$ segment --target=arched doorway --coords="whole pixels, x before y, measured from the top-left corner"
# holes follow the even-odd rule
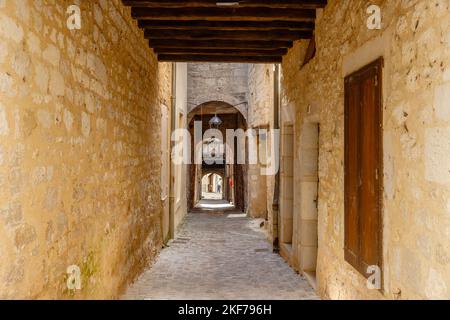
[[[216,173],[208,173],[203,176],[202,181],[202,193],[201,198],[204,200],[223,200],[224,193],[223,190],[223,177],[220,175]]]
[[[188,116],[190,134],[191,134],[191,145],[195,146],[192,151],[192,159],[195,160],[197,155],[201,155],[201,161],[190,165],[190,170],[188,170],[188,203],[190,208],[194,208],[203,197],[204,179],[207,174],[216,174],[222,177],[221,186],[222,200],[225,200],[235,206],[235,208],[244,212],[246,201],[246,176],[247,168],[246,164],[237,163],[236,158],[238,144],[234,141],[227,141],[227,130],[247,129],[247,122],[241,110],[225,102],[216,101],[212,101],[198,106],[191,111]],[[221,120],[217,124],[213,121],[217,119]],[[201,130],[201,141],[198,137]]]

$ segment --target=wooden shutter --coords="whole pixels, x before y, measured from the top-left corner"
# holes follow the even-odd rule
[[[367,268],[374,265],[382,268],[382,227],[381,222],[382,172],[382,90],[381,81],[383,60],[380,59],[349,76],[345,80],[345,259],[362,274],[367,277]]]
[[[359,162],[358,146],[359,124],[359,112],[360,92],[358,83],[353,81],[346,81],[346,99],[345,122],[345,248],[346,260],[355,267],[359,264],[360,243],[359,234],[359,200],[358,196],[359,182],[358,174]]]

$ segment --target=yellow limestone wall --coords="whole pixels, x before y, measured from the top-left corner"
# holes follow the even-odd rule
[[[274,66],[271,64],[250,64],[248,72],[248,99],[249,103],[248,108],[248,128],[256,129],[260,128],[268,130],[273,127],[274,89],[274,79],[273,72]],[[261,163],[249,165],[248,180],[248,212],[250,216],[260,218],[268,218],[268,223],[267,230],[272,232],[272,209],[274,181],[274,176],[267,176],[261,174],[262,167],[266,164]]]
[[[0,0],[0,298],[116,298],[121,290],[155,255],[161,246],[160,159],[160,104],[170,105],[170,88],[171,70],[169,64],[158,64],[142,33],[131,18],[130,12],[119,0],[77,1],[81,9],[81,30],[68,30],[66,10],[73,1]],[[69,291],[66,285],[66,268],[71,265],[77,265],[81,268],[82,287],[81,291]]]
[[[450,0],[363,1],[359,0],[344,1],[330,0],[323,12],[319,14],[316,30],[317,52],[315,58],[301,69],[307,43],[298,42],[283,61],[283,84],[286,104],[293,106],[296,116],[295,132],[297,144],[295,173],[299,172],[302,165],[298,147],[304,122],[316,116],[320,122],[320,148],[319,171],[320,178],[319,217],[318,289],[321,296],[336,299],[367,298],[410,299],[450,298]],[[384,204],[383,209],[384,291],[369,291],[364,280],[344,259],[344,76],[376,59],[381,55],[385,58],[384,79]],[[366,10],[372,3],[380,6],[382,14],[382,30],[369,30],[365,24],[369,15]],[[296,193],[295,208],[301,207]]]

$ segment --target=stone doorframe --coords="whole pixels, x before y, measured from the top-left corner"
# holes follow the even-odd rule
[[[319,191],[320,181],[319,183],[320,125],[319,116],[315,114],[306,117],[300,129],[300,136],[297,155],[299,164],[294,186],[294,192],[299,197],[295,204],[299,207],[298,214],[294,215],[294,225],[298,231],[294,233],[294,240],[297,245],[294,252],[299,270],[308,277],[312,285],[315,286],[315,275],[317,266],[318,246],[318,221]],[[309,110],[319,110],[316,107],[312,108],[308,107]]]
[[[280,254],[292,265],[294,265],[293,261],[294,255],[293,255],[295,243],[293,235],[295,231],[294,224],[295,209],[294,206],[294,167],[295,145],[295,127],[294,122],[290,120],[282,122],[281,127],[280,164],[280,248]]]
[[[295,123],[292,118],[282,123],[282,134],[281,152],[282,166],[281,173],[280,216],[281,220],[280,235],[280,253],[292,267],[305,275],[313,286],[315,286],[315,274],[317,265],[318,247],[318,231],[319,171],[319,144],[320,128],[319,115],[315,113],[320,109],[312,105],[307,108],[307,115],[301,123]],[[292,160],[292,169],[287,162]],[[291,238],[291,244],[288,243]]]

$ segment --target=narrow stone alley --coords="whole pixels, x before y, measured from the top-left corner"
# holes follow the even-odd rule
[[[246,0],[238,1],[196,0],[0,0],[0,300],[65,300],[200,299],[228,299],[294,300],[303,299],[344,300],[409,300],[450,299],[450,0]]]
[[[295,273],[279,255],[272,252],[271,246],[259,225],[260,220],[248,218],[243,214],[233,211],[213,211],[202,211],[189,214],[182,226],[178,237],[171,242],[168,247],[162,250],[154,265],[146,270],[128,290],[123,299],[149,299],[198,300],[207,299],[260,300],[283,299],[287,300],[314,299],[318,298],[305,278]]]

